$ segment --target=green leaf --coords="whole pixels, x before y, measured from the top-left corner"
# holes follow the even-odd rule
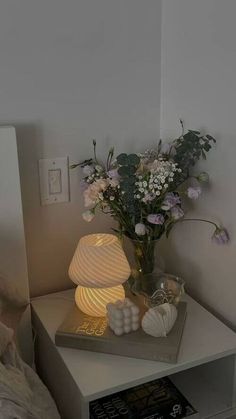
[[[205,136],[207,137],[209,141],[214,141],[212,142],[216,143],[216,139],[210,135],[208,134]]]
[[[140,159],[138,155],[134,154],[130,154],[129,156],[128,154],[128,164],[132,166],[136,166],[140,163]]]
[[[206,159],[206,155],[204,151],[202,149],[202,157],[205,161]]]
[[[117,163],[122,166],[125,165],[129,164],[128,163],[128,157],[126,153],[121,153],[121,154],[117,156]]]
[[[192,130],[188,130],[191,132],[195,134],[200,135],[200,131]]]
[[[122,177],[128,177],[134,175],[135,171],[136,173],[136,168],[133,166],[121,166],[118,170],[119,175]]]
[[[125,191],[126,192],[132,192],[133,190],[133,188],[131,184],[125,181],[127,180],[125,178],[121,183],[120,181],[120,185],[121,189]],[[128,181],[128,178],[127,179]]]
[[[136,180],[137,179],[133,176],[129,177],[126,177],[121,180],[120,185],[121,188],[126,190],[127,192],[128,190],[132,192],[134,188],[134,184]]]

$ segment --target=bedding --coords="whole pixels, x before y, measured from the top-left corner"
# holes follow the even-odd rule
[[[56,406],[47,389],[34,371],[26,364],[22,360],[18,353],[13,339],[14,331],[0,322],[0,419],[60,419]]]
[[[33,369],[28,366],[21,358],[17,346],[17,326],[28,302],[22,300],[17,293],[9,283],[0,277],[0,419],[60,419],[56,406],[49,392]]]

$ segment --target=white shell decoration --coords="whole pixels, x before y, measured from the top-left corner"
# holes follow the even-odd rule
[[[149,309],[145,314],[142,320],[142,328],[144,332],[152,336],[157,337],[166,337],[171,330],[177,318],[177,310],[174,305],[167,303]]]

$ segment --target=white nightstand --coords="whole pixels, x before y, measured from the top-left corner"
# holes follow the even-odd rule
[[[36,359],[41,376],[51,391],[57,403],[63,419],[89,419],[89,402],[99,398],[157,378],[171,375],[171,379],[199,412],[199,418],[229,418],[236,413],[236,334],[191,298],[186,296],[188,304],[187,317],[177,364],[171,364],[141,360],[87,351],[56,347],[54,341],[55,332],[64,319],[74,303],[74,290],[69,290],[37,298],[32,301],[34,324],[37,334]]]

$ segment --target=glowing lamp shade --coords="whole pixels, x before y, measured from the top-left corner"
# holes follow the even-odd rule
[[[78,285],[75,295],[75,301],[80,310],[87,314],[92,316],[101,317],[106,315],[106,305],[110,302],[114,302],[125,297],[123,286],[121,284],[129,278],[130,274],[130,267],[120,242],[117,237],[111,234],[91,234],[81,238],[78,245],[69,268],[69,275],[72,281]]]

